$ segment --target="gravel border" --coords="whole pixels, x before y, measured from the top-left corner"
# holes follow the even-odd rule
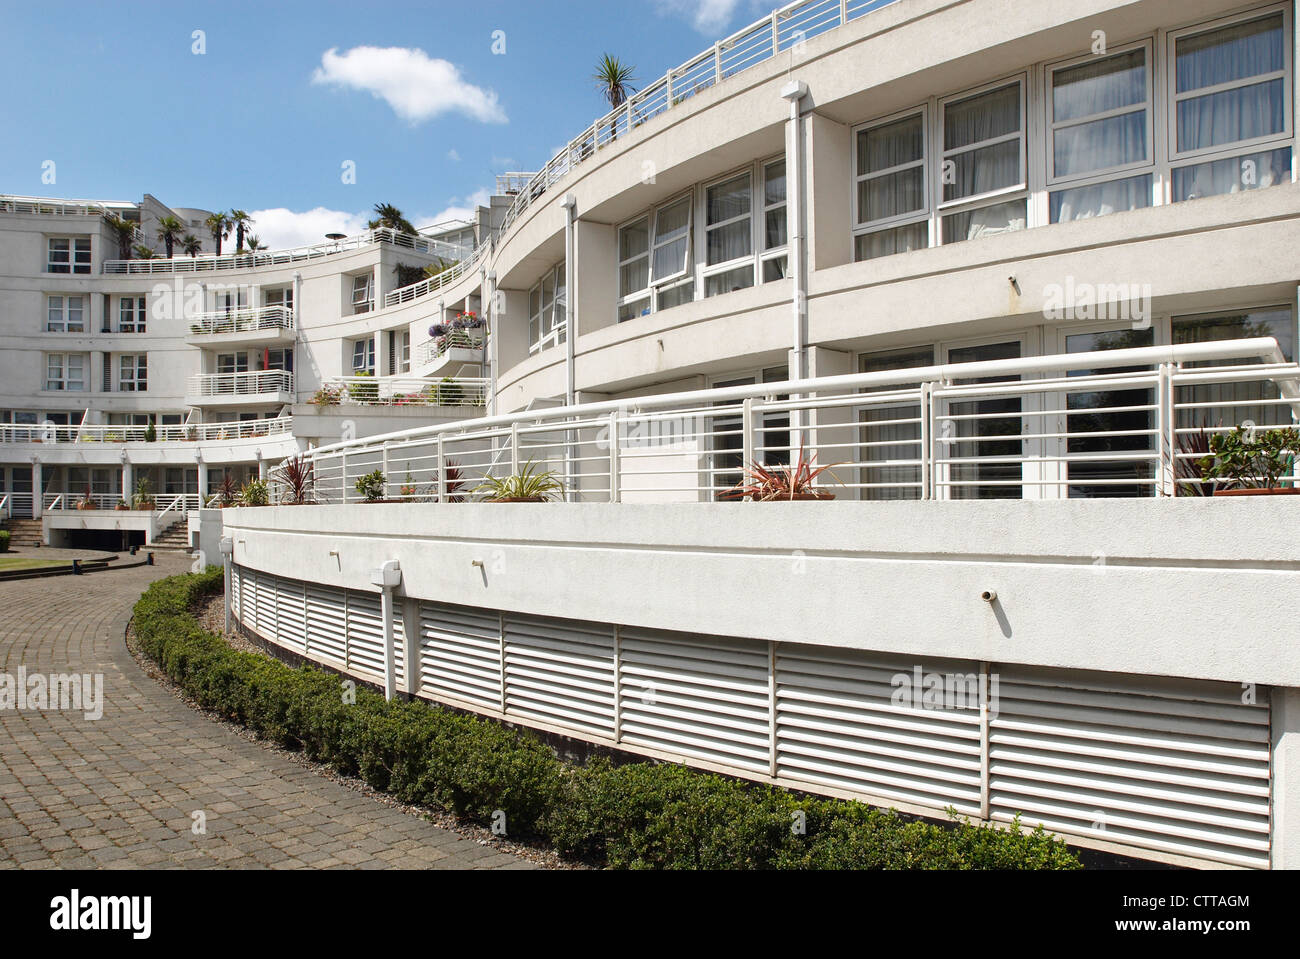
[[[180,701],[236,735],[321,776],[388,807],[425,820],[484,846],[489,846],[547,869],[584,870],[590,867],[563,859],[557,852],[542,845],[519,842],[495,835],[488,829],[439,809],[404,804],[360,779],[342,775],[327,765],[309,760],[304,755],[258,738],[251,730],[197,704],[152,661],[140,651],[132,625],[127,625],[126,647],[145,673],[157,681]],[[224,597],[219,592],[192,611],[201,626],[224,640],[234,649],[270,659],[275,658],[236,633],[224,635]]]

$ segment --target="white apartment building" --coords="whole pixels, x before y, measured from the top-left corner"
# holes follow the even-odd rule
[[[266,640],[385,688],[649,756],[927,814],[1042,823],[1080,845],[1192,865],[1300,866],[1300,656],[1285,599],[1296,587],[1295,497],[1205,497],[1195,466],[1205,435],[1238,425],[1291,426],[1299,412],[1296,3],[1231,0],[799,0],[674,68],[572,139],[539,173],[507,176],[454,265],[419,283],[397,284],[396,265],[433,262],[427,238],[373,236],[257,261],[112,261],[94,216],[42,213],[44,201],[8,201],[0,215],[6,430],[0,454],[10,501],[49,507],[93,466],[110,496],[142,469],[198,470],[192,492],[157,474],[168,493],[210,493],[217,468],[273,466],[287,453],[309,450],[319,505],[223,511],[232,616]],[[815,451],[836,502],[717,503],[751,463],[786,464]],[[36,443],[21,433],[54,416],[108,431],[146,410],[168,427],[205,429],[199,442]],[[533,464],[556,471],[564,502],[504,505],[463,502],[475,482]],[[121,327],[157,281],[204,286],[198,320]],[[360,505],[356,480],[377,469],[391,503]],[[128,389],[149,354],[149,404]],[[268,327],[226,329],[231,314],[268,317]],[[450,338],[447,325],[468,313],[487,322]],[[476,389],[483,410],[440,402]],[[311,405],[322,388],[342,390],[339,406]],[[414,393],[434,399],[407,409],[385,401]],[[256,291],[234,302],[221,280]],[[65,252],[88,271],[59,274]],[[79,330],[66,300],[84,295]]]

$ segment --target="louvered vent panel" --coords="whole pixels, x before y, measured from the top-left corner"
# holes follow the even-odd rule
[[[307,656],[311,659],[339,667],[346,665],[345,603],[343,590],[307,582],[305,586],[306,601]]]
[[[370,678],[382,681],[384,676],[383,627],[380,595],[352,590],[347,590],[347,652],[349,667],[368,674]]]
[[[264,573],[258,573],[256,587],[257,631],[263,638],[273,641],[277,639],[276,600],[277,577]]]
[[[623,742],[765,773],[769,764],[769,725],[768,650],[767,643],[668,633],[652,630],[623,628],[621,639],[620,674]]]
[[[304,585],[301,581],[277,578],[276,589],[276,604],[277,642],[283,647],[299,654],[305,654],[306,603],[304,591]]]
[[[510,716],[532,719],[612,738],[614,734],[615,675],[613,628],[568,620],[508,614],[505,618],[506,654],[506,702]]]
[[[978,665],[972,662],[922,661],[852,651],[781,645],[777,652],[777,772],[782,778],[941,808],[952,805],[964,812],[979,813],[981,760]],[[920,693],[928,688],[936,693],[927,700]]]
[[[500,619],[497,612],[426,602],[421,604],[421,690],[435,699],[445,698],[499,709],[501,701]]]
[[[1050,829],[1228,863],[1255,866],[1268,865],[1269,833],[1270,716],[1267,704],[1243,705],[1240,685],[1104,675],[1050,673],[1018,667],[1002,669],[997,714],[991,726],[991,796],[993,818],[1007,820],[1019,811],[1025,823],[1042,823]]]

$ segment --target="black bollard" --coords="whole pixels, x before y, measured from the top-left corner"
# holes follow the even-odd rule
[[[82,571],[79,559],[72,559],[72,573],[75,575],[81,575]]]
[[[147,554],[146,564],[151,566],[155,564],[153,551]]]

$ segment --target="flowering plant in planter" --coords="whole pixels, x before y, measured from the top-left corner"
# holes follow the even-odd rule
[[[813,500],[832,500],[836,497],[824,487],[815,486],[815,482],[822,474],[831,471],[831,466],[815,466],[816,453],[809,457],[801,445],[796,463],[789,465],[764,466],[755,462],[750,464],[747,471],[748,475],[734,487],[719,494],[719,499],[748,499],[758,502]]]

